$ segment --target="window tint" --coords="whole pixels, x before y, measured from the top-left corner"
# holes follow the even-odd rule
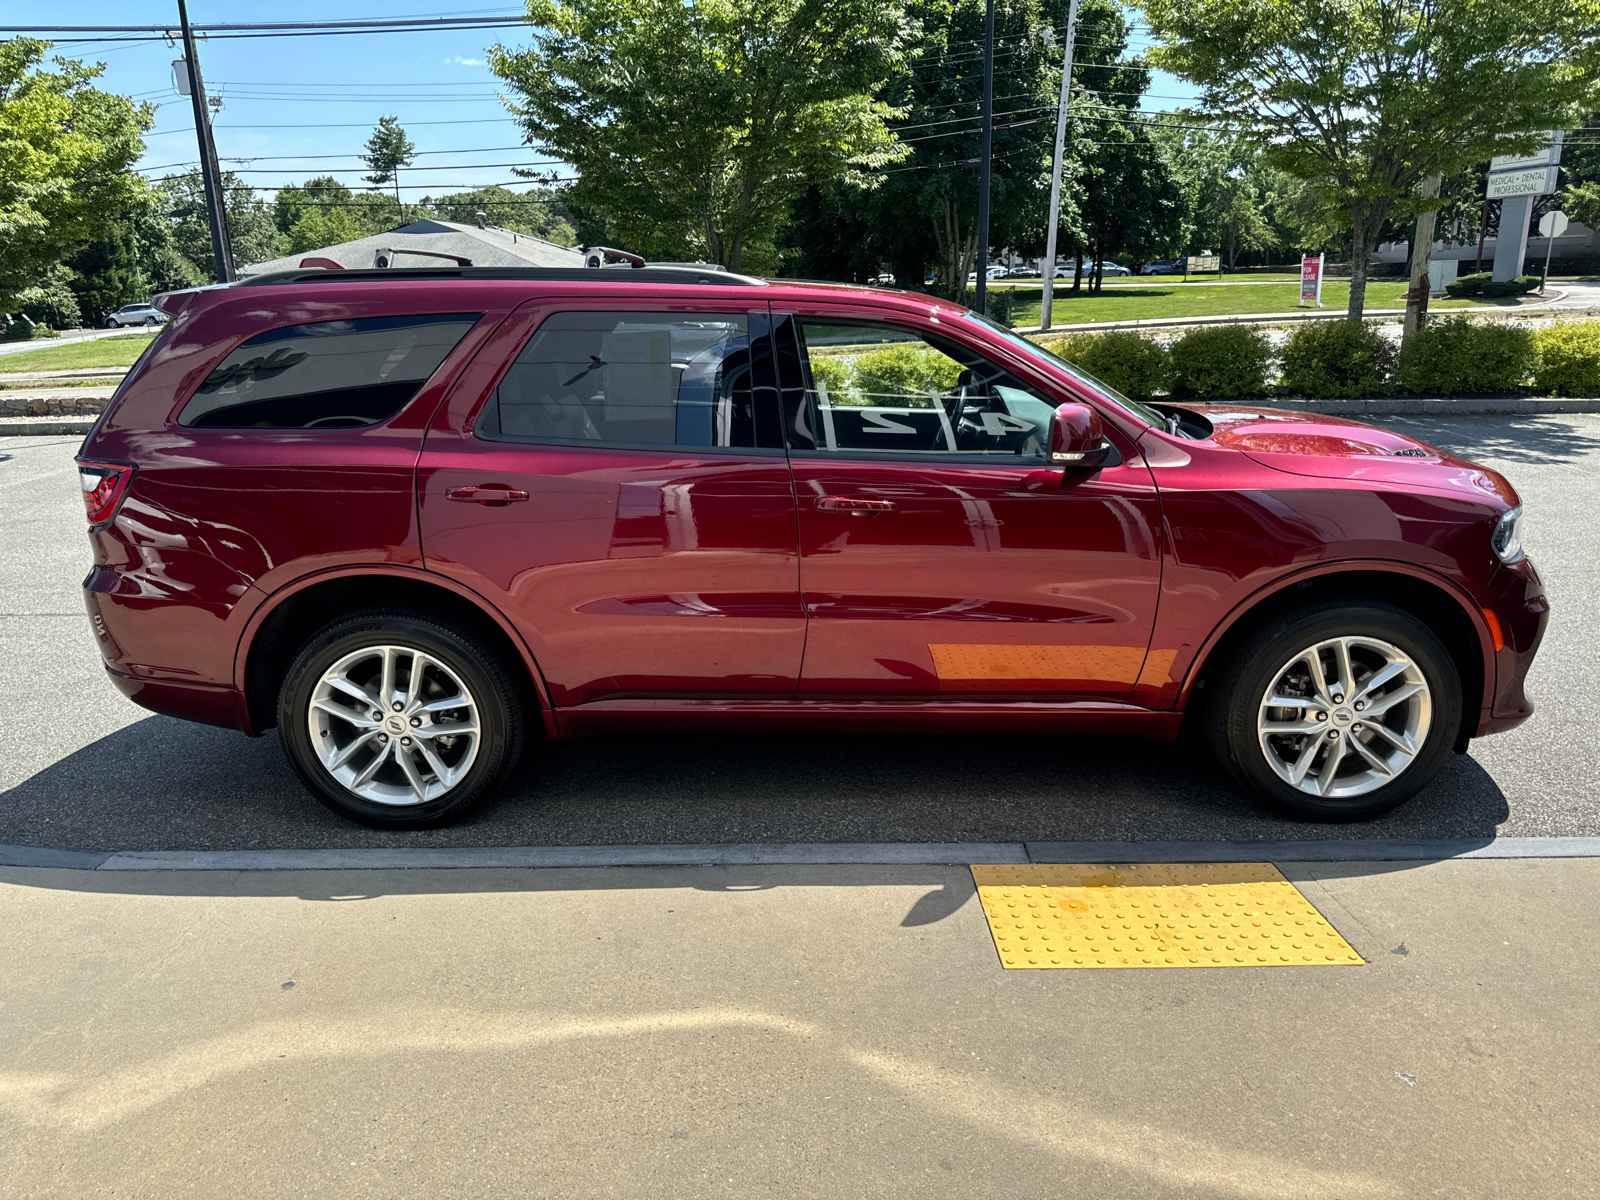
[[[354,319],[296,325],[270,331],[247,340],[209,375],[181,413],[180,424],[203,427],[330,428],[363,426],[387,419],[412,399],[481,314],[455,313]]]
[[[753,358],[750,320],[745,315],[631,311],[554,313],[540,325],[508,371],[480,419],[477,432],[483,437],[546,442],[741,448],[782,445],[777,430],[757,431],[756,375],[771,372],[763,346]]]
[[[806,380],[805,428],[796,427],[802,443],[809,438],[818,450],[925,455],[989,456],[1042,461],[1054,404],[1041,393],[956,343],[924,338],[906,328],[871,323],[837,322],[801,318],[797,323]]]

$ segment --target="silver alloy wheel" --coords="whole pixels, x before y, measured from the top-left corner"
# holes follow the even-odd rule
[[[311,742],[323,766],[335,780],[363,799],[390,806],[411,806],[441,798],[463,779],[476,759],[481,737],[477,703],[457,675],[436,658],[410,647],[384,645],[363,648],[339,659],[324,672],[312,692],[307,717]]]
[[[1258,740],[1269,765],[1284,782],[1305,793],[1324,798],[1350,798],[1365,795],[1392,781],[1416,759],[1427,738],[1432,716],[1431,692],[1419,666],[1395,646],[1378,638],[1354,636],[1328,639],[1300,651],[1275,673],[1258,709]]]

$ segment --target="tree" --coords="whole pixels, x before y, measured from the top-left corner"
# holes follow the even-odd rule
[[[576,170],[570,201],[605,222],[626,247],[657,259],[704,258],[735,270],[776,266],[775,238],[790,201],[812,184],[860,174],[901,154],[884,123],[894,112],[869,94],[897,68],[905,30],[901,9],[891,0],[528,0],[528,19],[536,29],[532,48],[491,47],[489,65],[518,96],[508,106],[521,122],[529,140]]]
[[[164,197],[172,247],[203,279],[216,279],[202,178],[198,171],[163,178],[157,186]],[[241,266],[277,258],[278,235],[271,207],[254,197],[254,191],[235,173],[226,171],[220,176],[231,246],[235,260]]]
[[[1591,181],[1570,186],[1562,195],[1562,209],[1570,220],[1581,222],[1592,229],[1600,228],[1600,181]]]
[[[416,153],[415,147],[399,124],[397,117],[383,116],[366,143],[366,153],[360,156],[373,173],[362,177],[371,184],[380,185],[393,181],[395,185],[395,199],[397,205],[401,204],[398,179],[399,169],[410,164]]]
[[[104,69],[57,56],[54,72],[39,69],[50,43],[24,38],[0,42],[0,313],[14,306],[18,292],[38,284],[49,268],[78,246],[105,235],[117,219],[149,186],[128,168],[143,152],[142,132],[151,125],[153,108],[89,86]]]
[[[561,245],[571,245],[576,237],[560,199],[547,188],[518,193],[498,184],[465,192],[423,198],[422,208],[442,220],[470,224],[476,222],[478,212],[483,212],[487,224],[521,233],[543,238]]]
[[[1368,259],[1386,219],[1418,212],[1417,185],[1432,174],[1450,175],[1499,153],[1532,151],[1543,139],[1537,131],[1570,126],[1600,92],[1600,42],[1590,32],[1600,14],[1600,0],[1142,0],[1157,46],[1150,52],[1151,63],[1202,86],[1201,108],[1259,146],[1263,161],[1316,184],[1343,208],[1350,227],[1352,265],[1349,316],[1358,320],[1363,312]]]
[[[88,244],[78,251],[68,263],[76,276],[67,283],[76,297],[84,323],[91,325],[99,325],[108,314],[126,304],[150,296],[141,278],[130,220],[120,220],[109,226],[106,236]]]
[[[281,255],[294,255],[355,240],[367,235],[356,223],[347,209],[330,207],[314,206],[307,209],[290,231],[284,236],[278,247]]]

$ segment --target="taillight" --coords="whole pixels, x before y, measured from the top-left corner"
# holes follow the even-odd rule
[[[91,525],[98,525],[108,521],[113,517],[125,493],[136,468],[126,464],[89,461],[79,459],[78,463],[82,493],[88,520]]]

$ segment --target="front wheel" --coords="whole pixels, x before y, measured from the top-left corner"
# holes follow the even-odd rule
[[[278,731],[288,761],[320,801],[340,814],[377,828],[427,828],[455,820],[494,791],[511,771],[521,751],[524,723],[520,696],[505,663],[473,633],[425,615],[375,609],[338,620],[312,636],[291,665],[279,694]]]
[[[1434,632],[1410,614],[1381,602],[1334,601],[1286,615],[1267,625],[1224,671],[1207,721],[1214,751],[1235,777],[1268,802],[1292,814],[1322,820],[1361,820],[1389,811],[1420,791],[1440,771],[1456,740],[1461,722],[1461,683],[1453,660]]]

